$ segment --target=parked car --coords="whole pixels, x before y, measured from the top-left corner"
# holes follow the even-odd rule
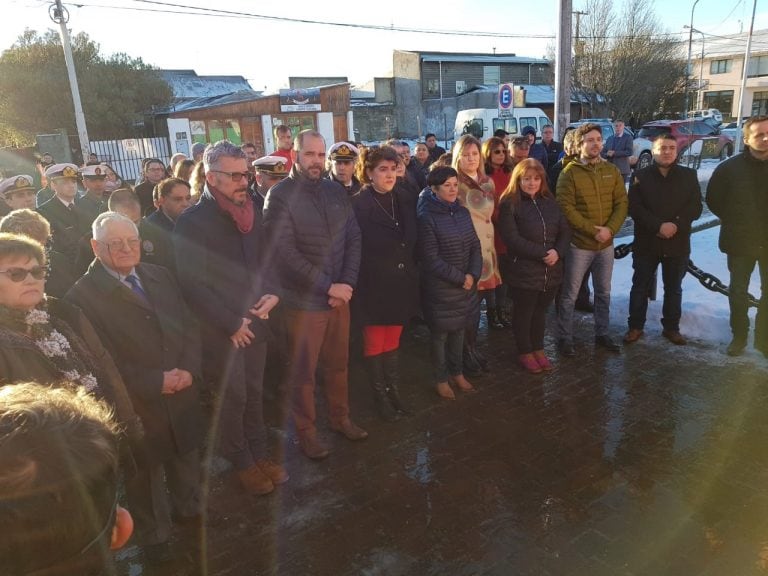
[[[711,108],[707,109],[689,111],[687,117],[690,119],[709,121],[707,122],[715,127],[723,123],[723,115],[718,109]]]
[[[633,157],[638,158],[632,168],[636,170],[644,168],[648,166],[652,163],[652,141],[634,134],[627,125],[624,130],[634,137],[633,144]],[[603,141],[614,135],[613,120],[606,118],[589,118],[570,123],[566,129],[566,132],[586,123],[592,123],[600,125]]]
[[[671,134],[676,140],[678,147],[678,158],[684,155],[691,144],[696,141],[703,140],[703,157],[717,157],[724,159],[731,156],[734,151],[734,139],[726,134],[718,134],[717,130],[703,120],[661,120],[645,123],[638,133],[640,137],[653,141],[660,135],[664,133]]]

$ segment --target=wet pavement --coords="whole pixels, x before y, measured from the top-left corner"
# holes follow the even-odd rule
[[[371,433],[367,440],[354,444],[328,431],[322,407],[320,429],[333,451],[325,461],[315,463],[301,456],[289,426],[283,426],[279,400],[268,402],[273,442],[283,447],[291,480],[266,498],[244,496],[226,471],[217,470],[211,483],[209,508],[222,518],[207,534],[204,568],[194,567],[193,534],[176,533],[175,551],[180,560],[160,568],[144,567],[136,546],[121,552],[121,575],[143,575],[415,576],[438,575],[741,576],[768,574],[768,361],[753,351],[737,360],[724,355],[721,333],[678,348],[661,338],[656,327],[620,355],[593,350],[591,317],[581,314],[577,319],[577,358],[557,360],[557,369],[549,375],[529,375],[516,366],[513,337],[509,331],[481,333],[481,347],[492,362],[492,373],[471,379],[479,391],[451,402],[439,399],[430,386],[427,340],[409,335],[403,340],[404,396],[415,414],[397,423],[381,423],[375,416],[361,366],[353,365],[351,377],[352,416]],[[547,348],[556,359],[553,337],[548,336]]]

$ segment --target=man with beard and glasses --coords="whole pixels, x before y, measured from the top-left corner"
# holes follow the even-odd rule
[[[293,416],[301,449],[309,459],[322,459],[328,455],[328,449],[318,440],[315,422],[315,373],[319,363],[326,395],[331,429],[351,440],[362,440],[368,434],[349,419],[348,360],[350,318],[349,302],[357,282],[361,255],[361,234],[351,205],[343,186],[323,177],[325,157],[325,141],[320,133],[307,129],[298,135],[294,143],[294,165],[288,177],[273,187],[267,195],[264,214],[264,221],[276,266],[280,268],[286,309],[286,320],[291,339],[291,370],[289,378],[293,396]]]
[[[267,322],[270,312],[279,302],[277,284],[268,263],[260,216],[248,191],[248,164],[243,150],[226,140],[207,146],[203,156],[206,184],[199,202],[186,210],[178,217],[173,233],[178,279],[190,308],[196,312],[201,325],[203,348],[202,369],[205,382],[213,383],[218,399],[214,421],[218,421],[218,435],[221,452],[233,465],[238,480],[247,493],[265,495],[289,478],[284,468],[268,458],[267,433],[263,412],[263,379],[269,330]]]

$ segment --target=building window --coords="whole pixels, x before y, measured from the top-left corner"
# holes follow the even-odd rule
[[[494,85],[498,85],[500,82],[500,66],[483,66],[483,84]]]
[[[733,108],[733,99],[734,91],[731,90],[727,91],[713,91],[704,93],[703,106],[704,109],[715,108],[722,112],[724,115],[729,116]]]
[[[190,121],[191,135],[191,139],[193,143],[207,143],[208,141],[206,133],[206,127],[204,121],[196,121],[192,120],[194,121]]]
[[[428,79],[427,81],[426,92],[427,96],[439,96],[440,92],[439,79]]]
[[[720,60],[714,60],[710,62],[710,74],[717,74],[730,73],[732,68],[732,60],[728,59],[722,59]]]
[[[242,144],[240,126],[238,120],[225,120],[226,138],[234,144],[238,145]]]
[[[764,115],[768,115],[768,92],[764,91],[756,92],[753,94],[752,110],[751,116]]]
[[[764,76],[768,75],[768,56],[758,56],[750,58],[748,70],[748,77],[755,77]]]

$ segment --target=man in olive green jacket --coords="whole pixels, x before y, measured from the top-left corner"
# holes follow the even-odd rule
[[[563,170],[557,182],[557,200],[573,231],[572,241],[569,252],[565,259],[565,276],[558,308],[559,349],[563,355],[574,356],[573,335],[573,315],[575,302],[582,279],[588,270],[592,274],[595,296],[595,344],[613,352],[620,352],[621,348],[608,334],[609,323],[611,280],[614,256],[613,249],[613,237],[619,230],[627,215],[628,201],[623,177],[617,167],[601,158],[602,136],[599,125],[587,123],[578,128],[574,137],[579,151],[579,159],[568,164]]]

